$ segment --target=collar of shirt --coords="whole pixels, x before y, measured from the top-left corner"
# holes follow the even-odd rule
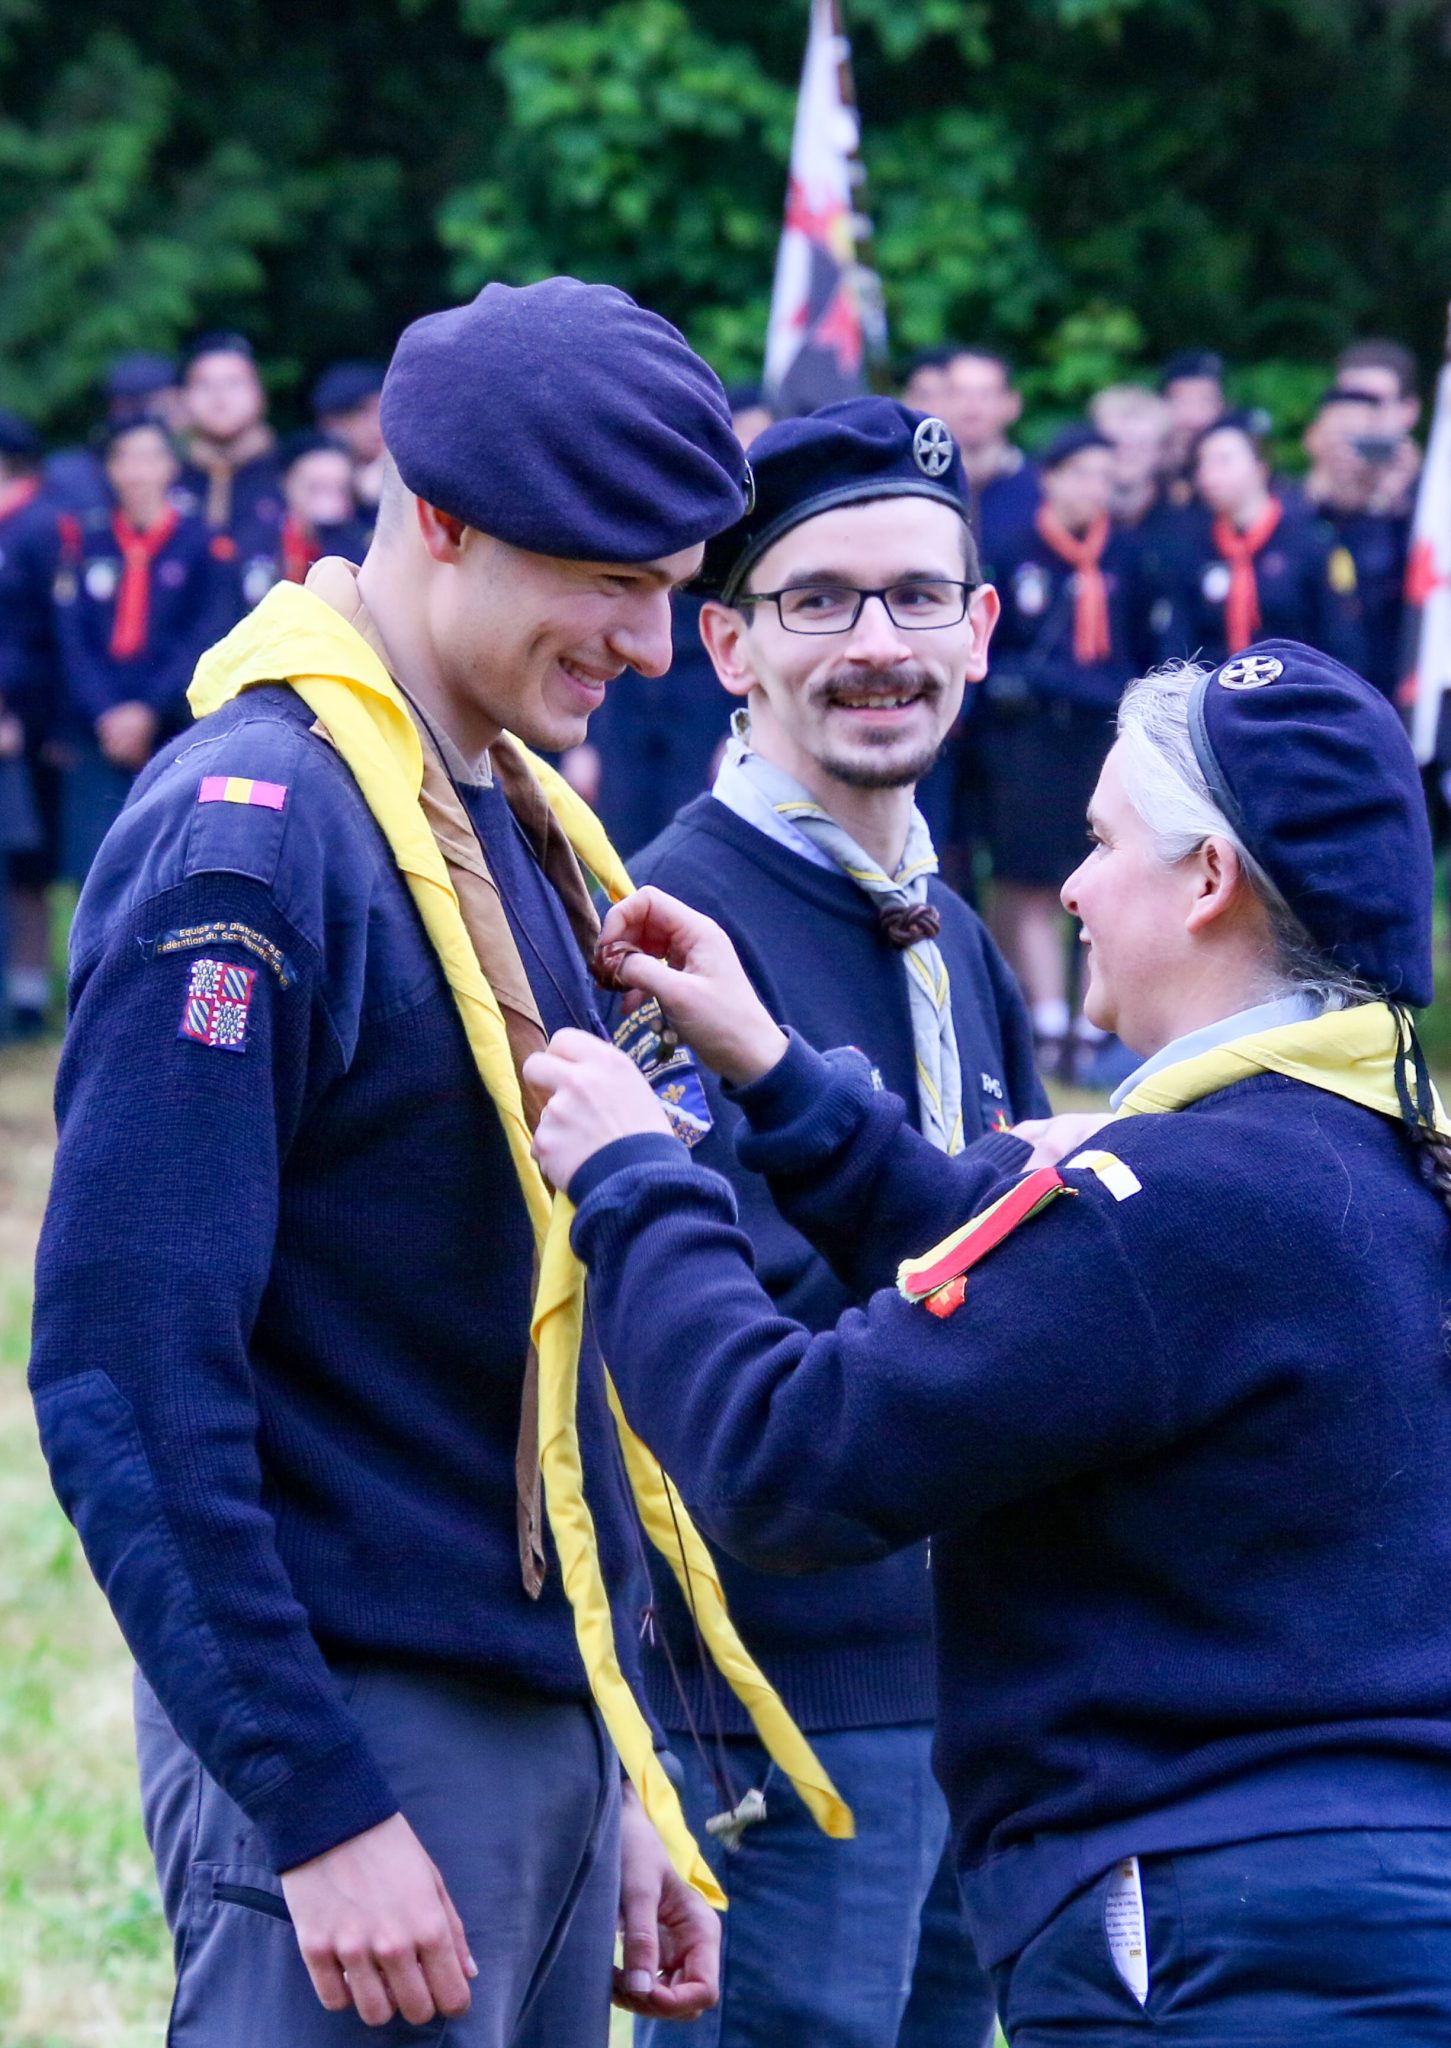
[[[834,873],[840,873],[838,864],[777,813],[768,800],[745,775],[738,764],[727,757],[722,763],[712,787],[711,795],[742,820],[811,864]]]
[[[1109,1106],[1115,1110],[1142,1081],[1165,1068],[1214,1049],[1233,1040],[1290,1023],[1306,1021],[1320,1014],[1322,1005],[1306,994],[1292,994],[1239,1011],[1173,1040],[1135,1069],[1112,1093]]]
[[[403,684],[398,683],[398,687],[435,745],[451,781],[459,788],[491,788],[493,783],[492,763],[487,749],[472,765],[439,723],[428,715]]]

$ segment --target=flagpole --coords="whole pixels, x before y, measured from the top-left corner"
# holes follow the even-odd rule
[[[1413,518],[1405,591],[1408,613],[1405,644],[1409,660],[1399,695],[1409,715],[1411,737],[1417,760],[1426,767],[1436,760],[1443,704],[1451,688],[1451,306],[1448,302],[1445,354],[1437,383],[1426,453]]]
[[[893,388],[888,342],[885,303],[880,277],[872,260],[875,223],[867,211],[868,174],[860,150],[861,121],[851,58],[851,48],[840,0],[829,0],[832,25],[840,50],[839,87],[843,104],[852,110],[857,122],[858,146],[849,165],[853,204],[852,230],[856,257],[853,273],[853,284],[861,317],[864,348],[870,388],[884,394]]]

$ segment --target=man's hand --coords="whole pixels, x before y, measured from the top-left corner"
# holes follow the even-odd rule
[[[110,708],[97,720],[95,729],[103,754],[112,764],[129,771],[140,771],[150,757],[159,727],[157,715],[149,706],[138,701],[128,701]]]
[[[618,986],[655,997],[670,1024],[708,1066],[728,1082],[743,1085],[762,1077],[784,1056],[788,1042],[757,996],[725,931],[711,919],[656,888],[646,887],[611,907],[601,931],[600,952]]]
[[[1046,1119],[1027,1119],[1012,1127],[1012,1134],[1030,1143],[1033,1149],[1026,1171],[1056,1164],[1088,1143],[1113,1117],[1107,1112],[1063,1113]]]
[[[546,1051],[529,1055],[521,1071],[531,1090],[548,1097],[536,1130],[531,1151],[554,1188],[566,1191],[576,1172],[594,1153],[619,1137],[658,1132],[673,1136],[665,1110],[631,1059],[592,1033],[566,1028],[553,1036]]]
[[[468,1978],[477,1975],[463,1926],[438,1871],[401,1813],[282,1875],[282,1886],[304,1961],[323,2007],[338,2012],[353,2004],[365,2025],[382,2026],[397,2012],[415,2026],[440,2015],[457,2016],[469,2010]]]
[[[621,1820],[621,1891],[620,1924],[623,1940],[623,1967],[614,1970],[614,2004],[636,2015],[675,2020],[694,2019],[715,2005],[719,1997],[720,1923],[716,1912],[675,1873],[660,1839],[631,1786],[625,1786]]]

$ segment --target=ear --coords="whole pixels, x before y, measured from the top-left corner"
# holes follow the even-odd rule
[[[1018,422],[1022,415],[1024,402],[1021,392],[1015,389],[1010,389],[1008,396],[1009,400],[1005,424],[1010,427]]]
[[[1206,931],[1241,902],[1246,885],[1243,867],[1234,847],[1222,837],[1210,837],[1192,857],[1194,892],[1184,928],[1190,935],[1197,935]]]
[[[991,583],[980,585],[969,600],[968,622],[973,632],[964,676],[970,684],[982,681],[987,672],[989,642],[1001,611],[1000,596]]]
[[[750,660],[749,627],[746,614],[716,601],[708,601],[702,608],[699,624],[701,638],[722,685],[732,695],[746,697],[757,682],[754,666]]]
[[[419,530],[428,553],[437,561],[453,565],[461,554],[467,529],[463,522],[418,498],[414,500]]]

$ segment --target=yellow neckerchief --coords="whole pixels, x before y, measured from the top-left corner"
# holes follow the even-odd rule
[[[1399,1122],[1404,1119],[1396,1074],[1408,1079],[1413,1100],[1416,1089],[1399,1020],[1389,1003],[1375,1001],[1275,1027],[1186,1058],[1143,1079],[1120,1104],[1116,1117],[1175,1110],[1258,1072],[1274,1072],[1342,1097]],[[1451,1126],[1435,1087],[1431,1091],[1436,1128],[1451,1138]]]
[[[623,1763],[679,1874],[716,1907],[726,1902],[686,1825],[674,1787],[657,1758],[648,1726],[620,1669],[583,1479],[576,1415],[585,1274],[569,1243],[574,1210],[564,1196],[551,1196],[535,1161],[504,1020],[469,939],[447,868],[418,800],[424,770],[420,740],[405,701],[373,648],[322,599],[303,587],[281,583],[199,664],[188,698],[195,715],[202,718],[248,687],[285,680],[315,713],[353,774],[404,876],[455,999],[481,1078],[500,1116],[539,1248],[541,1266],[532,1327],[540,1365],[540,1457],[550,1523],[589,1686]],[[744,1648],[726,1612],[718,1574],[677,1493],[651,1453],[630,1429],[608,1372],[606,1390],[643,1527],[674,1569],[714,1660],[749,1712],[764,1746],[827,1834],[845,1839],[854,1832],[851,1815],[776,1693]],[[632,886],[597,819],[552,769],[528,757],[579,859],[616,901]]]

